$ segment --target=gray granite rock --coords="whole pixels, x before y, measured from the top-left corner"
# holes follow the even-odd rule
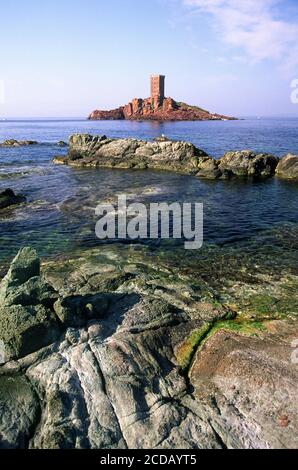
[[[0,449],[24,449],[28,447],[30,435],[37,425],[40,415],[40,409],[39,400],[37,395],[27,378],[18,374],[11,374],[13,375],[0,376],[0,410],[1,422]]]
[[[198,157],[207,156],[207,154],[190,143],[168,140],[156,141],[152,142],[133,139],[110,139],[105,136],[100,136],[82,135],[78,134],[70,137],[69,144],[69,151],[67,157],[57,157],[54,159],[55,163],[66,164],[73,166],[102,167],[114,168],[143,169],[150,168],[154,169],[175,171],[185,173],[196,173]]]
[[[278,163],[278,159],[272,155],[266,154],[260,154],[247,150],[242,150],[244,151],[228,152],[220,159],[219,166],[220,171],[230,177],[251,177],[264,178],[272,176],[275,174],[275,170]]]
[[[292,274],[287,281],[285,271],[278,285],[275,272],[266,277],[266,268],[257,278],[245,263],[243,252],[239,253],[235,270],[231,271],[229,259],[220,258],[215,249],[213,260],[203,252],[191,270],[187,270],[187,260],[184,253],[184,270],[176,260],[177,252],[148,252],[145,247],[122,248],[114,246],[89,249],[70,260],[47,262],[42,271],[47,294],[41,297],[39,281],[39,266],[35,252],[26,249],[30,276],[13,264],[8,283],[15,290],[20,280],[27,285],[24,304],[32,287],[40,302],[29,306],[15,306],[16,294],[5,296],[7,318],[19,318],[22,324],[26,315],[34,319],[46,314],[45,302],[53,302],[52,292],[57,298],[51,310],[65,330],[59,339],[42,349],[36,344],[32,353],[16,357],[0,367],[0,447],[6,448],[77,449],[107,449],[146,448],[167,449],[280,448],[297,447],[297,368],[291,362],[292,342],[297,336],[297,306],[294,287],[298,281]],[[271,292],[281,316],[272,321],[263,304]],[[204,280],[207,269],[212,269],[214,283],[211,287]],[[19,254],[19,264],[25,268],[24,254]],[[38,331],[32,340],[43,336]],[[234,249],[231,260],[237,256]],[[8,310],[19,308],[19,312]]]
[[[298,179],[298,155],[288,154],[279,161],[276,171],[276,175],[281,178],[290,180],[294,180],[297,181]]]
[[[7,361],[21,357],[31,353],[53,342],[59,337],[60,333],[56,315],[53,310],[53,304],[57,298],[57,294],[52,287],[47,284],[40,276],[40,261],[35,251],[29,248],[23,248],[18,254],[13,261],[7,274],[1,282],[0,287],[0,339],[4,345],[4,360]]]
[[[105,136],[94,136],[87,134],[77,134],[70,137],[68,155],[60,157],[55,157],[54,162],[58,164],[67,164],[71,166],[83,166],[97,168],[101,167],[138,170],[153,169],[171,171],[195,175],[201,178],[210,179],[228,179],[234,177],[244,177],[265,178],[273,176],[279,159],[269,154],[260,154],[247,150],[232,152],[228,152],[219,160],[214,159],[190,143],[171,140],[165,137],[156,138],[153,142],[133,139],[110,139]]]

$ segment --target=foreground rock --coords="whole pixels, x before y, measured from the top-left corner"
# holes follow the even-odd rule
[[[35,250],[28,248],[23,248],[14,259],[7,274],[0,284],[0,339],[4,347],[2,362],[6,362],[12,359],[17,359],[40,349],[56,341],[67,327],[82,327],[90,320],[100,316],[107,303],[107,299],[98,296],[88,295],[84,297],[80,296],[60,297],[53,287],[40,275],[40,261]]]
[[[6,190],[0,193],[0,210],[5,208],[19,204],[26,202],[26,197],[25,197],[21,195],[17,195],[10,189],[6,189]]]
[[[269,265],[262,262],[261,253],[256,254],[257,263],[264,267],[256,271],[256,260],[245,266],[245,252],[221,252],[203,253],[194,260],[194,254],[188,255],[185,250],[147,251],[145,247],[104,246],[86,251],[66,261],[47,262],[43,269],[43,278],[39,276],[39,261],[35,253],[27,249],[15,260],[1,286],[4,317],[7,323],[7,309],[9,305],[43,304],[47,298],[46,310],[57,317],[46,331],[55,331],[58,320],[63,335],[45,348],[37,350],[36,341],[46,337],[45,331],[33,336],[35,353],[6,363],[0,370],[0,448],[171,448],[297,448],[297,367],[291,363],[292,340],[297,338],[297,277],[285,273],[286,262],[278,237],[280,260],[280,283],[276,269],[272,275],[266,275]],[[44,286],[35,290],[28,301],[26,285],[33,283],[31,276]],[[206,284],[206,275],[212,270],[211,284]],[[14,324],[10,322],[10,333],[14,334]]]
[[[296,155],[288,154],[280,160],[276,170],[276,175],[284,179],[294,180],[298,180],[298,156]]]
[[[2,362],[22,357],[43,347],[51,343],[56,340],[59,334],[59,330],[57,320],[53,310],[53,305],[58,296],[55,292],[40,276],[40,263],[35,251],[28,248],[23,248],[13,261],[7,274],[0,284],[0,339],[5,348],[2,352]]]
[[[13,374],[12,376],[8,375],[0,378],[0,396],[1,418],[1,431],[5,430],[0,439],[0,449],[11,449],[16,448],[23,449],[28,447],[30,429],[35,429],[40,417],[40,405],[38,396],[35,392],[28,379],[23,374]]]
[[[68,155],[65,157],[59,157],[54,160],[55,163],[68,164],[72,166],[81,166],[136,169],[144,169],[148,168],[178,171],[184,173],[196,173],[197,169],[197,162],[202,157],[206,158],[207,154],[190,143],[182,142],[177,142],[168,140],[161,142],[148,142],[140,140],[130,139],[110,139],[105,136],[93,136],[88,135],[74,135],[70,137]]]
[[[204,151],[187,142],[173,141],[163,136],[152,142],[133,139],[110,139],[105,136],[92,136],[87,134],[70,136],[68,156],[56,157],[53,161],[58,164],[67,164],[73,166],[82,166],[98,168],[102,167],[143,170],[148,169],[164,170],[196,175],[201,178],[212,179],[226,179],[236,177],[246,177],[265,178],[273,176],[278,162],[277,158],[268,154],[257,154],[248,150],[226,153],[221,159],[216,160],[207,155]]]
[[[0,147],[16,147],[27,146],[38,145],[38,142],[36,141],[30,140],[18,141],[14,139],[10,139],[8,140],[3,141],[5,142],[0,143]]]

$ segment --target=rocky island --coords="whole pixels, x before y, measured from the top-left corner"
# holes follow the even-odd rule
[[[88,120],[145,120],[168,121],[192,121],[221,120],[234,120],[234,118],[215,113],[211,113],[197,106],[192,106],[182,102],[178,102],[169,97],[165,97],[165,77],[161,75],[153,75],[151,78],[151,97],[146,99],[136,98],[126,105],[109,111],[97,110],[93,111],[89,116]]]

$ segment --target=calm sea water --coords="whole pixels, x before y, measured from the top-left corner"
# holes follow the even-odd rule
[[[94,235],[94,209],[99,202],[114,199],[117,194],[124,192],[128,193],[132,201],[157,202],[162,201],[203,202],[205,215],[205,241],[220,244],[231,244],[248,239],[262,230],[298,222],[298,184],[272,179],[257,183],[241,181],[203,181],[193,177],[164,172],[144,171],[74,169],[51,164],[53,157],[67,152],[55,144],[74,133],[105,134],[112,137],[132,137],[148,139],[164,134],[171,138],[190,141],[217,158],[227,150],[248,148],[281,156],[288,152],[298,153],[298,119],[252,119],[224,122],[189,122],[163,123],[114,121],[92,122],[81,120],[46,120],[6,121],[0,122],[0,141],[10,138],[38,140],[42,145],[25,148],[0,149],[0,190],[9,187],[27,197],[28,204],[5,211],[0,217],[0,262],[5,261],[15,254],[20,247],[28,244],[36,247],[41,255],[48,256],[69,252],[78,247],[96,243]]]

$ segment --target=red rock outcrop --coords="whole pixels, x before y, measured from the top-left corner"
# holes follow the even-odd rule
[[[91,120],[145,120],[168,121],[190,121],[197,120],[201,121],[208,120],[233,120],[234,118],[217,114],[214,114],[195,106],[188,105],[184,103],[178,102],[171,98],[167,98],[161,99],[157,97],[155,98],[145,98],[147,99],[136,98],[126,105],[116,109],[108,111],[95,110],[90,115],[88,119]]]
[[[116,109],[108,111],[99,111],[97,110],[92,113],[91,114],[88,119],[91,120],[121,120],[125,119],[123,111],[123,107],[121,107]]]

